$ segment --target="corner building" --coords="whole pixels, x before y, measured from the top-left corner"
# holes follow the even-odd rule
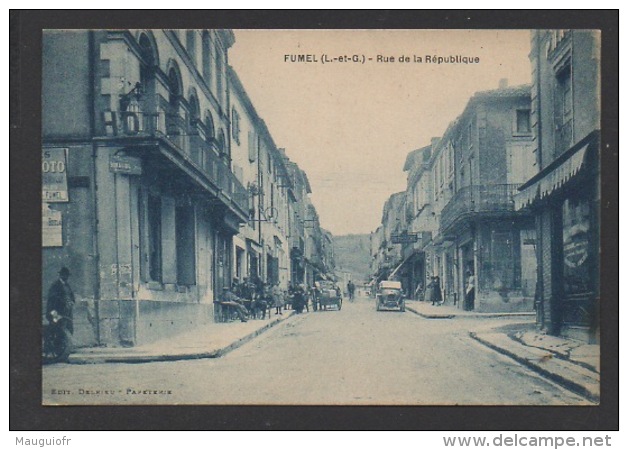
[[[76,345],[135,345],[164,337],[214,320],[214,297],[233,278],[233,238],[249,215],[249,193],[232,171],[229,132],[231,124],[227,79],[228,51],[235,39],[230,30],[81,30],[43,32],[42,152],[43,266],[42,278],[44,294],[62,266],[68,266],[73,276],[69,279],[78,299],[74,312]]]
[[[536,223],[538,267],[538,282],[536,300],[537,325],[551,334],[567,336],[594,343],[599,342],[599,336],[600,200],[600,50],[600,31],[578,30],[538,30],[531,33],[532,101],[532,127],[534,134],[533,153],[539,168],[538,173],[525,182],[515,200],[517,210],[533,213]]]

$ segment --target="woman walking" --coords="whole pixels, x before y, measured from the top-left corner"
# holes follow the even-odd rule
[[[276,283],[272,288],[271,292],[274,305],[276,309],[276,311],[275,315],[282,315],[282,311],[284,303],[283,298],[283,293],[280,288],[278,283]]]

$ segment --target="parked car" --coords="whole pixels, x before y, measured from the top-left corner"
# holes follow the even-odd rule
[[[337,285],[333,282],[329,281],[319,281],[320,288],[319,299],[319,309],[324,310],[328,309],[333,306],[339,311],[342,307],[342,295],[341,291]]]
[[[384,280],[379,283],[376,298],[376,310],[380,311],[384,309],[398,309],[402,312],[405,312],[405,296],[402,289],[401,282],[388,280]]]

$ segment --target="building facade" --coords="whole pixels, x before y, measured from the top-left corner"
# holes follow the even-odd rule
[[[516,199],[516,209],[534,214],[536,226],[536,248],[538,261],[536,306],[538,326],[552,334],[569,336],[592,342],[599,342],[599,241],[600,181],[599,158],[600,106],[600,32],[581,30],[540,30],[531,32],[532,100],[532,129],[535,138],[533,152],[539,171],[522,186]]]
[[[233,71],[228,67],[228,52],[235,40],[231,30],[68,30],[43,32],[42,109],[42,278],[44,294],[62,266],[69,268],[77,302],[74,316],[76,345],[135,345],[163,338],[216,319],[214,303],[224,287],[253,275],[287,288],[290,278],[290,203],[295,201],[285,160]]]
[[[530,86],[508,87],[504,79],[498,89],[477,93],[472,97],[459,117],[451,123],[441,138],[433,139],[429,146],[410,152],[404,170],[408,172],[405,213],[407,230],[417,237],[402,245],[402,264],[394,271],[411,297],[419,297],[432,276],[439,276],[444,301],[468,310],[487,311],[532,311],[536,281],[536,256],[534,250],[534,223],[531,215],[514,209],[514,198],[518,187],[537,171],[532,153],[532,132],[530,124]],[[467,295],[469,285],[474,286],[473,295]],[[399,217],[396,223],[404,223]]]

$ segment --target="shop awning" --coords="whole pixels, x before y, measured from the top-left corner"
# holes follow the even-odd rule
[[[531,205],[538,200],[546,198],[570,180],[581,171],[584,165],[585,157],[589,148],[597,145],[597,140],[594,135],[590,135],[584,139],[562,155],[522,186],[519,193],[514,196],[515,210],[519,210]]]
[[[388,277],[391,278],[395,275],[400,268],[410,259],[414,256],[414,253],[413,253],[409,255],[409,256],[402,260],[400,264],[395,267]]]

